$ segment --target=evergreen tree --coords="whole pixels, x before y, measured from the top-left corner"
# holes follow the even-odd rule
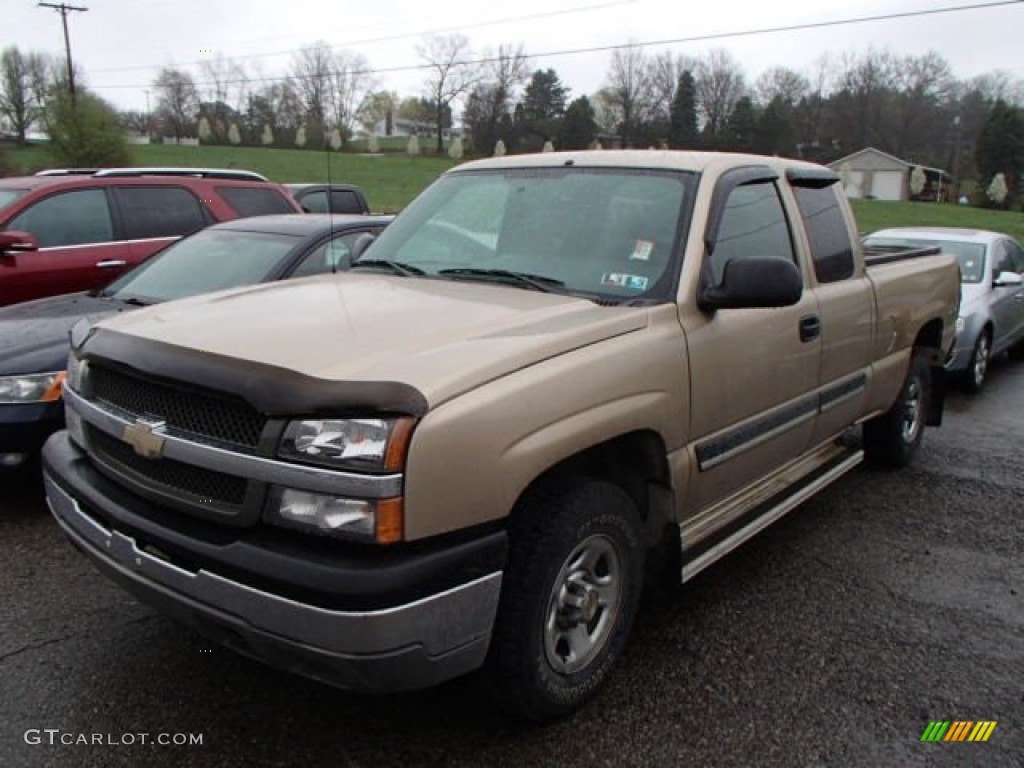
[[[749,97],[745,96],[737,101],[729,117],[726,127],[726,138],[727,148],[733,151],[744,152],[752,151],[757,123],[757,119],[752,101]]]
[[[699,134],[697,124],[696,85],[693,75],[689,70],[684,70],[679,77],[675,95],[670,108],[669,147],[683,149],[692,149],[697,147],[699,143]]]
[[[1006,201],[1014,201],[1020,188],[1020,178],[1024,170],[1024,116],[1020,109],[1010,106],[1000,98],[995,104],[989,117],[981,131],[976,148],[976,160],[982,187],[987,187],[999,172],[1004,174],[1007,191]]]
[[[793,156],[795,152],[795,136],[793,123],[789,116],[792,112],[776,95],[762,112],[757,121],[753,144],[753,151],[761,154],[785,156]]]
[[[587,96],[581,96],[570,103],[566,110],[560,133],[559,146],[563,150],[586,149],[596,137],[597,127],[594,110]]]

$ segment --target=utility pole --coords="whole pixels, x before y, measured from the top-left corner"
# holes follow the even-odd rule
[[[71,52],[68,29],[67,18],[68,14],[73,11],[84,12],[89,8],[68,5],[64,3],[57,4],[44,2],[39,2],[38,6],[53,9],[61,13],[66,52],[69,92],[71,97],[72,105],[74,105],[76,96],[74,80],[73,66]]]

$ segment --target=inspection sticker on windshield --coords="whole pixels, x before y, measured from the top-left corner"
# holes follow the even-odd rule
[[[635,241],[633,252],[629,255],[630,260],[636,260],[647,261],[649,260],[655,244],[651,241],[639,239]]]
[[[604,273],[601,280],[602,285],[622,287],[635,290],[646,290],[649,280],[647,277],[622,273]]]

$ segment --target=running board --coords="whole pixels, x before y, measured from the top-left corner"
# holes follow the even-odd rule
[[[753,518],[731,533],[709,547],[701,546],[688,560],[685,548],[683,552],[682,581],[686,582],[760,532],[802,503],[860,464],[864,458],[862,449],[841,457],[836,461],[825,465],[821,471],[812,473],[803,481],[797,483],[782,496],[771,499],[759,508],[752,510]]]

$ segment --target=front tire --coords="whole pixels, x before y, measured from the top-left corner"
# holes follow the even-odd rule
[[[988,330],[983,330],[976,341],[964,380],[965,387],[969,392],[976,393],[980,391],[985,380],[991,357],[991,342]]]
[[[877,465],[896,468],[905,466],[910,463],[918,450],[923,438],[927,413],[931,397],[931,371],[928,357],[922,352],[914,350],[908,372],[896,401],[887,412],[866,422],[863,429],[863,442],[866,459]]]
[[[644,564],[643,527],[634,502],[620,487],[604,482],[578,478],[528,494],[514,515],[510,528],[510,553],[485,673],[494,702],[508,712],[534,722],[549,722],[577,710],[600,687],[629,638],[642,589]]]

